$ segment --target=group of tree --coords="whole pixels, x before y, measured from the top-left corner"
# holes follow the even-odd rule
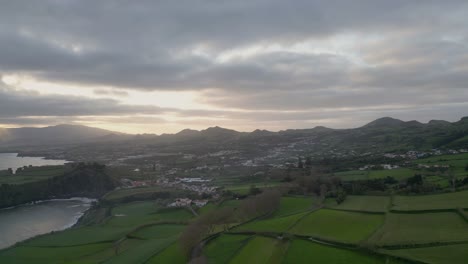
[[[235,209],[231,207],[224,207],[207,213],[199,217],[188,225],[179,238],[179,244],[184,253],[188,256],[190,256],[194,248],[205,238],[214,231],[217,227],[226,230],[234,223],[238,223],[264,215],[271,213],[278,209],[280,203],[281,193],[276,190],[267,190],[257,195],[249,197],[241,202],[241,204]]]
[[[45,180],[15,185],[3,184],[0,187],[0,208],[13,206],[34,201],[55,198],[68,198],[76,196],[87,197],[99,197],[110,190],[116,188],[116,183],[110,176],[105,173],[105,166],[98,164],[83,164],[75,164],[72,169],[59,176],[49,178]]]

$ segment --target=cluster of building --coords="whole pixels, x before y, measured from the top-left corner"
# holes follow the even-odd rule
[[[363,171],[375,168],[380,166],[382,168],[386,170],[388,170],[397,169],[401,167],[397,165],[387,164],[381,164],[379,165],[366,165],[362,167],[359,168],[359,170]]]
[[[181,207],[194,206],[201,207],[205,206],[208,202],[208,200],[192,200],[188,198],[176,198],[175,201],[167,205],[169,207]]]

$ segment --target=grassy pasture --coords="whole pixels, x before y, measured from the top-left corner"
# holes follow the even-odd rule
[[[13,175],[9,175],[4,171],[0,172],[0,184],[21,184],[38,181],[46,180],[46,179],[62,175],[66,172],[66,167],[62,165],[58,165],[56,166],[48,166],[28,167],[19,171]]]
[[[220,207],[238,207],[241,203],[243,201],[239,200],[225,200],[227,201],[223,201],[219,206]]]
[[[323,209],[312,213],[305,217],[289,231],[292,233],[303,235],[309,235],[319,237],[325,239],[349,243],[356,243],[365,239],[371,235],[383,222],[384,218],[384,214],[370,214]]]
[[[345,201],[338,205],[334,199],[326,199],[325,204],[328,207],[336,209],[345,210],[349,210],[369,212],[386,212],[390,201],[390,198],[387,196],[360,196],[348,195]]]
[[[223,234],[214,240],[209,242],[204,248],[204,253],[207,257],[210,263],[228,263],[230,259],[234,257],[236,254],[251,238],[250,236],[240,235],[231,235]]]
[[[413,196],[395,196],[393,210],[409,211],[424,210],[450,209],[461,208],[468,208],[468,191],[457,192],[440,194],[431,195]]]
[[[187,259],[186,257],[181,250],[179,246],[178,242],[173,243],[173,244],[166,248],[158,254],[149,259],[146,263],[151,264],[165,263],[178,264],[183,264],[187,263]]]
[[[255,237],[248,242],[231,260],[229,263],[234,264],[257,263],[255,264],[268,263],[272,263],[268,260],[273,256],[273,252],[276,250],[277,240],[271,238],[261,237]]]
[[[63,231],[41,236],[25,242],[25,245],[30,246],[69,246],[103,242],[114,241],[119,239],[129,232],[131,228],[106,227],[102,226],[91,226],[89,227],[74,228]]]
[[[154,202],[148,201],[143,202],[134,202],[126,204],[121,205],[113,208],[112,213],[112,217],[106,224],[106,226],[118,227],[135,226],[146,223],[158,221],[180,221],[187,220],[194,216],[184,208],[162,209],[157,207]]]
[[[269,182],[267,183],[263,182],[259,182],[257,183],[245,184],[229,185],[225,187],[225,189],[241,195],[245,195],[249,193],[251,186],[254,186],[258,188],[263,189],[274,187],[280,185],[280,182]]]
[[[414,160],[414,163],[435,163],[447,161],[456,160],[463,160],[468,161],[468,153],[461,153],[463,154],[447,155],[434,156],[422,159]]]
[[[140,238],[147,239],[163,238],[176,237],[184,230],[185,226],[183,225],[166,224],[162,224],[160,225],[156,225],[143,228],[132,234],[133,235]]]
[[[461,177],[468,176],[468,171],[465,170],[465,168],[468,163],[468,153],[464,153],[460,154],[452,155],[447,155],[435,156],[423,159],[414,160],[413,163],[417,164],[436,165],[449,165],[452,171],[455,175],[456,176]]]
[[[111,246],[111,243],[101,243],[99,244],[94,244],[69,247],[41,247],[19,246],[0,252],[0,262],[3,263],[27,264],[34,263],[42,264],[49,263],[69,263],[77,259],[103,250]]]
[[[370,240],[379,245],[423,244],[437,242],[468,241],[468,225],[462,217],[456,213],[448,212],[443,212],[439,213],[399,214],[393,213],[388,214],[384,225]]]
[[[131,196],[145,194],[149,194],[161,192],[165,192],[165,190],[160,187],[156,186],[155,186],[150,187],[133,188],[125,189],[121,189],[110,192],[106,194],[103,198],[103,199],[111,201],[115,201]]]
[[[468,244],[458,244],[456,245],[436,246],[432,247],[416,248],[396,250],[382,250],[382,252],[388,254],[402,257],[428,263],[439,264],[444,264],[448,263],[453,264],[466,264],[468,259]]]
[[[164,239],[152,239],[144,241],[137,246],[130,248],[124,252],[118,255],[113,257],[104,263],[120,264],[121,263],[125,264],[128,263],[143,263],[151,258],[161,252],[170,245],[176,241],[176,238],[168,238]]]
[[[282,197],[280,202],[280,206],[278,210],[276,211],[274,215],[277,216],[283,216],[295,213],[302,212],[306,211],[310,209],[312,205],[313,199],[312,197]]]
[[[393,264],[401,264],[406,262],[396,260],[396,259],[364,254],[359,252],[326,246],[303,240],[293,240],[290,244],[283,261],[284,264],[307,263],[316,263],[339,264],[357,263],[362,264],[374,264],[378,263]]]
[[[302,213],[281,217],[277,217],[264,220],[261,220],[250,222],[244,225],[242,225],[235,229],[237,231],[246,231],[269,232],[285,232],[296,222],[307,214],[307,212]]]
[[[389,176],[399,180],[407,178],[414,176],[414,174],[419,172],[414,170],[406,168],[398,168],[400,169],[386,170],[370,170],[366,171],[356,170],[340,172],[335,173],[334,175],[341,178],[342,180],[347,181],[365,180],[385,178],[385,177]]]
[[[368,175],[367,171],[353,170],[349,171],[345,171],[339,172],[334,173],[334,176],[336,176],[340,178],[345,181],[365,180],[368,179]]]

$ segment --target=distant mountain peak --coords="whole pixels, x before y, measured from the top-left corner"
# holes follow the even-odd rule
[[[213,137],[218,136],[230,136],[239,134],[240,132],[233,130],[225,128],[219,127],[220,126],[216,126],[214,127],[210,127],[204,130],[200,131],[201,134],[207,136]]]
[[[394,126],[398,126],[404,124],[405,122],[401,120],[390,117],[383,117],[378,119],[377,119],[365,125],[364,127],[377,127]]]
[[[427,123],[430,125],[447,125],[451,124],[450,122],[443,120],[431,120]]]

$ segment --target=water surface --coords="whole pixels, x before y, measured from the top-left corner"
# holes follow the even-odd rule
[[[86,210],[90,207],[93,200],[84,198],[73,198],[71,199],[65,199],[44,201],[33,204],[29,204],[7,209],[0,209],[0,249],[8,247],[18,242],[38,235],[65,229],[74,225]]]
[[[18,157],[16,153],[0,153],[0,170],[6,170],[11,167],[15,171],[19,168],[30,165],[34,166],[57,165],[63,165],[68,161],[62,160],[53,160],[45,159],[42,157]]]

